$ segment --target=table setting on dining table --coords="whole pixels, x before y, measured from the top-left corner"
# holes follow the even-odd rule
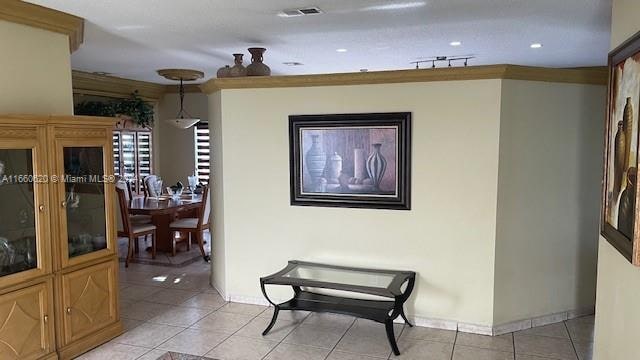
[[[197,216],[196,211],[202,207],[203,198],[202,193],[203,187],[197,183],[197,176],[188,176],[189,186],[185,188],[179,181],[176,185],[169,186],[162,188],[163,182],[160,177],[154,176],[156,179],[150,179],[145,185],[146,188],[144,196],[131,197],[129,205],[129,213],[132,215],[146,215],[151,217],[151,221],[156,227],[156,245],[158,251],[169,252],[173,252],[173,231],[171,231],[169,226],[171,222],[179,216],[182,217],[188,216],[193,217]]]

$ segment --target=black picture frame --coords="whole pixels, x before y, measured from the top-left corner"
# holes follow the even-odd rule
[[[615,116],[616,109],[620,112],[620,99],[630,95],[620,92],[617,75],[620,71],[620,65],[623,70],[625,61],[633,58],[636,63],[640,63],[640,31],[615,49],[608,54],[609,80],[605,129],[604,165],[602,186],[600,227],[601,235],[625,258],[635,266],[640,266],[640,218],[637,205],[634,206],[631,216],[631,231],[623,232],[610,222],[610,217],[613,212],[611,203],[612,199],[618,199],[611,194],[611,182],[616,183],[616,176],[623,177],[616,173],[615,165],[616,153],[616,140],[617,130],[615,123],[622,120]],[[634,99],[628,98],[632,101],[628,101],[633,125],[629,124],[630,129],[638,128],[640,105],[640,99]],[[627,163],[622,162],[623,174],[627,173],[633,169],[635,175],[640,167],[640,148],[636,147],[628,150],[636,153],[636,159]],[[640,204],[640,183],[636,180],[634,185],[630,188],[634,204]],[[631,131],[628,133],[640,140],[639,133]],[[634,83],[633,87],[640,90],[640,83]],[[619,123],[624,125],[623,120]]]
[[[411,112],[393,112],[386,113],[325,114],[321,115],[289,115],[290,169],[290,198],[292,206],[308,206],[406,210],[411,210]],[[370,131],[391,131],[394,136],[395,157],[393,158],[395,166],[394,190],[390,191],[382,191],[380,185],[381,179],[375,180],[370,177],[364,180],[364,185],[353,184],[349,182],[363,180],[355,178],[355,169],[358,164],[353,165],[353,175],[347,180],[348,175],[340,175],[339,185],[335,185],[339,190],[325,192],[321,191],[307,191],[305,185],[311,176],[308,168],[305,174],[304,163],[305,155],[302,147],[305,130],[312,131],[326,131],[334,134],[341,130],[355,130]],[[365,149],[368,163],[375,150]],[[380,153],[381,144],[371,144]],[[320,176],[316,176],[314,184],[319,183]],[[358,188],[357,193],[349,193],[353,188]],[[382,160],[386,164],[381,167],[386,168],[387,160]],[[366,184],[367,180],[374,185]],[[385,175],[375,175],[379,178]]]

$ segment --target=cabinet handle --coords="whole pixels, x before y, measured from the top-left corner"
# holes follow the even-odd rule
[[[48,321],[48,315],[44,315],[43,319],[44,323],[47,323]]]
[[[71,307],[67,307],[66,309],[66,313],[70,315],[71,313]]]
[[[67,202],[66,201],[62,201],[61,203],[61,207],[64,208],[67,206]]]
[[[42,212],[44,211],[45,207],[42,203],[40,206],[39,204],[39,211]]]

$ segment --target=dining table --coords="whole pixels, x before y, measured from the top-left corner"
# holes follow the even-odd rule
[[[158,251],[171,252],[173,247],[172,237],[175,236],[170,230],[169,224],[176,218],[178,213],[187,217],[197,217],[197,211],[202,205],[202,194],[184,194],[179,196],[172,196],[166,195],[155,197],[135,197],[131,199],[129,206],[129,213],[133,215],[146,215],[151,216],[151,221],[156,227],[156,247]]]

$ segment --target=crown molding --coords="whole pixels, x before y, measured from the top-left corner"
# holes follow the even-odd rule
[[[130,96],[133,92],[137,90],[140,97],[146,100],[157,101],[162,97],[166,90],[165,85],[148,82],[126,79],[112,76],[100,75],[74,70],[72,72],[73,94],[92,95],[119,98],[125,98]]]
[[[606,67],[599,67],[564,69],[547,68],[509,65],[500,65],[427,69],[402,70],[367,72],[282,76],[266,76],[227,78],[217,78],[211,79],[200,85],[201,91],[208,94],[225,89],[274,88],[291,87],[334,86],[376,84],[469,80],[492,79],[505,79],[584,84],[607,85],[608,75]]]
[[[4,20],[67,35],[69,39],[70,52],[77,50],[84,40],[84,19],[79,17],[62,12],[37,5],[17,0],[0,0],[0,20]]]

